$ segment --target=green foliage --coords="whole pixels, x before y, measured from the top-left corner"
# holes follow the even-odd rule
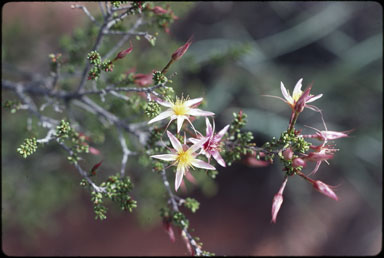
[[[122,210],[132,212],[133,209],[137,207],[137,202],[129,195],[133,188],[133,184],[129,177],[120,178],[118,173],[115,175],[111,176],[105,181],[100,184],[100,186],[105,191],[101,192],[92,191],[91,196],[91,201],[93,202],[95,215],[95,219],[103,220],[107,218],[106,214],[107,212],[107,208],[104,204],[104,199],[108,199],[115,203],[117,203]],[[88,185],[86,181],[82,180],[80,184],[84,186]]]
[[[194,214],[199,208],[200,204],[196,199],[190,198],[189,197],[185,199],[184,206],[191,210]]]
[[[155,71],[153,74],[153,80],[155,85],[162,84],[166,83],[168,80],[168,79],[164,74],[159,71]]]
[[[149,101],[151,102],[147,102],[144,108],[145,111],[144,111],[146,115],[150,118],[153,118],[159,114],[161,110],[160,106],[154,101]]]
[[[27,138],[25,139],[23,145],[22,143],[18,149],[17,147],[17,150],[21,156],[22,155],[25,158],[34,153],[37,149],[37,143],[36,138],[32,137],[33,138]]]
[[[236,160],[240,160],[242,156],[248,154],[252,153],[252,149],[250,148],[254,146],[254,144],[250,142],[253,140],[253,136],[251,132],[242,132],[241,130],[247,122],[247,115],[241,111],[238,113],[233,113],[234,119],[231,123],[228,132],[228,140],[226,143],[226,148],[224,148],[223,158],[229,166]]]
[[[9,112],[13,114],[17,112],[16,111],[20,109],[21,103],[20,101],[12,100],[6,100],[3,105],[4,109],[9,111]]]

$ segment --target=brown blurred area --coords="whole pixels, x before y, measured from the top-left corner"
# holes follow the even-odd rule
[[[342,162],[332,161],[330,166],[323,164],[320,173],[321,180],[337,186],[337,193],[340,199],[336,202],[316,192],[305,182],[299,178],[290,178],[284,196],[284,202],[275,225],[270,222],[272,199],[283,179],[278,166],[263,168],[251,168],[239,163],[227,169],[219,168],[221,174],[217,177],[218,191],[214,197],[207,197],[197,191],[191,195],[201,203],[200,208],[196,214],[187,213],[190,224],[195,230],[192,234],[198,236],[204,244],[203,249],[219,255],[276,256],[326,256],[375,255],[382,251],[382,198],[378,194],[382,194],[382,148],[379,148],[375,162],[360,162],[375,184],[368,184],[369,180],[363,177],[357,181],[348,180],[348,172]],[[8,256],[166,256],[189,255],[182,240],[177,236],[175,244],[170,241],[161,224],[148,227],[140,225],[134,215],[129,213],[112,213],[106,221],[95,221],[88,193],[81,190],[81,195],[76,197],[72,208],[66,207],[55,213],[56,228],[39,231],[26,239],[22,228],[13,227],[2,232],[2,251]],[[278,26],[290,18],[295,21],[295,14],[306,11],[316,12],[329,2],[306,2],[288,5],[286,9],[262,2],[254,3],[229,4],[225,2],[198,3],[171,28],[171,36],[182,41],[194,33],[196,42],[228,34],[230,22],[243,23],[254,39],[270,36],[282,29]],[[5,4],[2,9],[3,19],[3,29],[16,21],[25,26],[26,31],[33,31],[41,38],[32,43],[22,42],[27,49],[31,58],[19,61],[19,65],[32,71],[37,71],[46,65],[46,55],[58,49],[57,40],[60,35],[69,33],[76,27],[88,20],[81,10],[70,9],[71,2],[39,3],[18,2]],[[367,17],[363,24],[382,27],[382,20],[378,26],[375,19],[382,19],[382,12],[375,10],[380,4],[366,4],[356,8],[349,24],[340,25],[343,30],[356,33],[355,41],[370,36],[367,27],[359,27],[358,20],[372,12],[372,21]],[[313,67],[319,74],[326,65],[327,59],[337,58],[332,54],[323,52],[315,39],[314,45],[298,46],[306,51],[293,57],[295,48],[276,58],[280,64],[288,65],[308,62],[300,58],[313,54],[313,58],[326,64]],[[332,117],[332,110],[324,110],[333,123],[347,129],[356,121],[345,117],[339,118]],[[337,154],[347,159],[358,159],[355,149],[345,147]],[[267,25],[252,23],[252,13],[258,11],[260,15],[254,19],[269,21],[268,16],[277,16]],[[377,108],[382,108],[382,98],[375,101],[377,114],[383,114]],[[91,12],[98,11],[97,4],[87,3]],[[380,64],[375,63],[367,68],[372,70],[382,67],[382,58]],[[240,101],[237,95],[231,103],[234,107]],[[357,141],[357,135],[340,141]],[[273,87],[278,91],[280,78],[277,78]],[[259,72],[268,76],[273,73],[266,69]],[[263,142],[263,136],[256,136],[256,142]],[[203,82],[210,75],[200,74]],[[261,30],[251,31],[259,25]],[[323,91],[314,87],[316,93]],[[248,107],[253,104],[243,101]],[[375,116],[372,120],[383,119]],[[325,95],[322,104],[327,102]],[[339,108],[347,110],[346,105]],[[360,172],[350,172],[356,175]]]

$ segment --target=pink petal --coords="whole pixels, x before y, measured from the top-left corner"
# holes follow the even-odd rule
[[[213,166],[209,164],[204,161],[198,159],[194,159],[191,163],[193,166],[204,169],[212,170],[216,170],[217,169]]]
[[[153,155],[149,157],[154,158],[166,161],[175,161],[177,159],[177,155],[173,154],[162,154],[158,155]]]
[[[186,167],[178,165],[180,166],[177,166],[177,169],[175,181],[175,191],[177,191],[180,186],[181,182],[182,182],[183,176],[185,172],[185,168]]]
[[[212,128],[211,124],[208,118],[206,118],[206,136],[207,136],[211,135],[213,131]]]
[[[196,99],[191,99],[184,102],[185,105],[189,107],[194,106],[192,105],[200,104],[202,102],[203,98],[194,98]]]
[[[195,116],[211,116],[216,115],[212,112],[206,111],[200,110],[202,109],[193,108],[188,111],[189,116],[190,115]]]
[[[281,83],[281,91],[284,97],[289,103],[293,103],[293,99],[289,94],[286,89],[282,81]]]
[[[227,131],[230,125],[228,125],[224,127],[221,131],[216,134],[215,139],[218,141],[220,141]]]
[[[220,165],[223,167],[226,167],[226,164],[224,160],[221,156],[219,152],[218,151],[214,151],[212,154],[213,157],[218,163]]]
[[[161,105],[167,107],[172,107],[172,103],[166,101],[160,100],[162,99],[157,99],[156,102]]]
[[[168,138],[169,138],[172,145],[174,149],[178,152],[183,150],[182,145],[179,141],[171,132],[167,131]]]
[[[193,153],[203,146],[203,144],[209,140],[209,138],[205,137],[203,138],[199,141],[190,147],[189,150],[192,154]]]
[[[324,95],[322,94],[318,94],[320,95],[313,96],[309,98],[306,102],[306,103],[310,103],[322,97]]]
[[[173,111],[168,110],[166,111],[165,111],[161,113],[157,116],[149,121],[148,124],[150,124],[164,119],[173,115]]]

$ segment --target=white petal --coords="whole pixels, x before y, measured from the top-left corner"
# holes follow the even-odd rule
[[[193,166],[204,169],[212,170],[216,170],[217,169],[213,166],[209,164],[204,161],[198,159],[194,159],[191,163]]]
[[[159,99],[157,100],[156,100],[158,104],[163,105],[161,106],[170,107],[168,108],[172,107],[172,103],[165,101],[163,101]]]
[[[168,138],[169,138],[172,145],[174,149],[178,152],[182,150],[182,145],[179,141],[173,134],[168,131],[167,132]]]
[[[228,125],[224,127],[221,131],[216,134],[215,139],[215,140],[220,141],[223,136],[224,136],[228,129],[230,125]]]
[[[303,81],[302,77],[296,84],[292,94],[292,96],[300,95],[301,91],[302,93],[301,87],[302,89],[302,79]]]
[[[161,113],[157,116],[149,121],[148,124],[150,124],[161,120],[171,116],[173,115],[173,111],[169,110],[165,111]]]
[[[223,167],[226,167],[226,164],[224,160],[221,156],[219,152],[217,151],[215,151],[212,156],[213,156],[213,157],[218,163],[220,165]]]
[[[281,82],[281,91],[284,97],[289,103],[293,103],[293,99],[292,98],[289,94],[284,86],[283,82]]]
[[[152,155],[151,158],[154,158],[166,161],[175,161],[177,159],[177,155],[173,154],[162,154],[160,155]]]
[[[211,116],[216,115],[212,112],[206,111],[200,110],[202,109],[193,108],[191,109],[187,112],[188,115],[197,116]]]
[[[203,138],[198,142],[191,146],[188,150],[192,153],[193,153],[203,146],[203,144],[209,140],[209,137],[205,137]]]
[[[314,96],[307,101],[306,102],[306,103],[310,103],[322,97],[323,95],[324,94],[320,94],[315,96]]]
[[[189,138],[188,140],[192,143],[194,144],[198,142],[200,140],[196,138]]]
[[[194,98],[196,99],[191,99],[184,102],[185,105],[189,107],[190,107],[199,103],[202,102],[203,98]]]
[[[213,132],[211,124],[208,118],[206,118],[206,136],[208,136],[212,134]]]
[[[175,191],[177,191],[181,184],[183,177],[183,176],[185,172],[185,167],[183,166],[177,166],[177,169],[175,181]]]
[[[177,132],[179,133],[183,124],[183,123],[186,118],[186,116],[177,116]]]

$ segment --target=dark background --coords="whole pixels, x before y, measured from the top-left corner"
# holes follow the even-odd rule
[[[322,109],[329,130],[340,131],[353,129],[352,137],[336,140],[338,151],[330,165],[322,164],[315,178],[337,187],[338,202],[334,201],[317,192],[301,178],[291,177],[284,192],[284,202],[275,225],[270,223],[271,206],[273,197],[280,187],[283,177],[280,164],[265,168],[249,167],[239,162],[226,169],[219,168],[220,172],[214,185],[205,191],[192,191],[186,194],[200,200],[201,206],[196,214],[187,213],[191,226],[204,244],[203,249],[222,255],[373,255],[382,250],[382,92],[383,87],[382,64],[382,6],[375,2],[307,2],[180,2],[171,4],[179,18],[172,26],[170,38],[162,33],[159,42],[173,41],[172,46],[179,46],[193,34],[194,41],[187,53],[179,63],[177,90],[195,96],[203,94],[207,101],[205,109],[215,112],[218,130],[231,121],[233,112],[243,111],[248,114],[247,130],[252,130],[258,146],[287,128],[290,112],[288,106],[279,100],[261,96],[270,95],[281,96],[280,81],[291,91],[299,78],[304,78],[303,86],[313,82],[312,93],[325,95],[313,104]],[[78,186],[79,176],[60,152],[48,150],[42,155],[25,160],[17,155],[16,149],[24,137],[22,125],[26,121],[2,110],[2,250],[8,255],[54,255],[67,256],[90,255],[183,255],[188,254],[180,237],[174,244],[170,242],[159,221],[149,222],[140,212],[142,219],[112,209],[107,221],[95,221],[88,193]],[[2,34],[3,61],[31,71],[46,70],[48,54],[59,49],[58,38],[88,21],[81,11],[69,9],[70,3],[9,3],[3,6]],[[306,133],[312,133],[305,125],[322,128],[319,114],[306,109],[299,119],[298,126]],[[93,14],[98,12],[97,4],[85,3]],[[44,167],[53,168],[46,172]]]

